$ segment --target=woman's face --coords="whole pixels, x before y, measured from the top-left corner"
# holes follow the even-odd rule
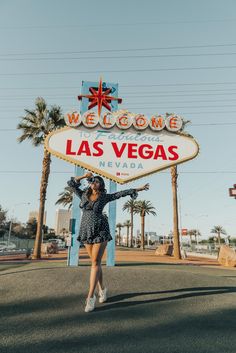
[[[93,189],[91,190],[99,191],[100,189],[100,184],[99,180],[95,178],[94,180],[90,185],[90,187]]]

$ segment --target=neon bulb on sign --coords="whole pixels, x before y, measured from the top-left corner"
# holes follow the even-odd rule
[[[64,118],[67,125],[71,127],[77,127],[82,123],[85,127],[90,128],[96,127],[99,123],[102,128],[109,129],[116,125],[119,129],[124,130],[128,129],[132,126],[138,130],[144,130],[148,128],[154,131],[160,131],[165,128],[171,132],[176,132],[181,130],[183,125],[183,121],[181,117],[177,115],[172,115],[165,117],[161,115],[152,115],[150,118],[143,114],[139,114],[131,113],[126,111],[106,112],[100,115],[100,117],[93,111],[86,111],[82,116],[77,112],[69,112],[65,114]]]

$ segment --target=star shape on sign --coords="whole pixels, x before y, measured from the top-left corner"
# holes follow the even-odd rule
[[[104,107],[108,110],[111,111],[111,102],[117,99],[118,103],[119,103],[123,102],[121,98],[117,98],[110,95],[109,94],[111,93],[112,89],[110,88],[103,90],[102,83],[102,79],[100,79],[99,83],[98,88],[90,87],[89,90],[91,94],[92,95],[79,95],[77,99],[82,100],[82,98],[86,98],[90,100],[89,101],[88,110],[94,108],[97,104],[98,108],[98,115],[100,118],[102,107]]]

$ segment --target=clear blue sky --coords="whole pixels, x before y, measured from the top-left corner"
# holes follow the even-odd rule
[[[0,167],[1,185],[0,204],[21,221],[26,221],[30,210],[38,209],[40,177],[43,148],[34,148],[27,142],[19,144],[15,140],[20,133],[15,128],[26,108],[32,108],[36,97],[43,96],[49,104],[59,104],[65,112],[73,107],[79,109],[79,103],[76,98],[80,92],[81,80],[98,80],[101,75],[105,81],[119,82],[119,96],[123,98],[123,106],[134,112],[176,112],[192,122],[187,129],[199,142],[201,150],[197,158],[179,167],[179,190],[181,210],[181,227],[186,228],[198,228],[205,237],[214,225],[222,225],[230,235],[236,236],[236,201],[228,196],[228,190],[236,181],[235,149],[236,79],[236,4],[234,0],[166,1],[123,1],[116,2],[104,1],[64,1],[0,0],[0,129],[1,163]],[[150,200],[157,209],[158,217],[147,217],[148,229],[167,234],[172,227],[172,198],[169,170],[127,185],[131,187],[150,181],[151,190],[139,196]],[[53,157],[46,204],[48,225],[54,226],[56,208],[54,204],[74,170],[73,166]],[[130,218],[118,211],[117,223]],[[117,201],[120,209],[124,201]],[[136,229],[140,218],[136,217]],[[19,203],[30,202],[30,206]]]

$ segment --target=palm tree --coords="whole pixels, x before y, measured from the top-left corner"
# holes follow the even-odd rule
[[[196,237],[195,238],[195,242],[197,243],[197,236],[201,236],[201,234],[199,230],[195,229],[192,229],[188,231],[189,237],[190,235],[191,242],[192,244],[192,236]]]
[[[63,192],[59,193],[59,199],[56,201],[55,205],[59,205],[68,206],[68,210],[69,209],[72,207],[73,195],[73,191],[71,187],[67,186],[68,187],[65,187]]]
[[[220,246],[221,240],[221,234],[227,235],[225,234],[227,234],[225,230],[224,230],[222,226],[214,226],[212,230],[211,229],[211,233],[216,234],[217,234],[218,238],[218,242]]]
[[[118,228],[118,240],[117,238],[118,241],[117,242],[119,246],[121,243],[121,228],[123,228],[123,224],[122,223],[118,223],[117,225],[116,223],[116,228]]]
[[[193,229],[193,234],[195,238],[195,241],[197,244],[198,240],[198,236],[201,236],[201,234],[199,230],[197,229]]]
[[[136,202],[134,210],[134,213],[136,213],[140,214],[141,220],[141,249],[144,250],[144,245],[145,227],[145,216],[151,214],[155,216],[156,215],[155,208],[151,203],[150,201],[142,200]]]
[[[53,106],[49,111],[46,103],[43,98],[40,97],[35,100],[35,109],[31,110],[25,109],[25,116],[23,116],[21,122],[17,126],[18,129],[22,130],[22,135],[17,139],[20,143],[26,140],[30,140],[35,147],[39,146],[43,144],[46,137],[49,133],[65,125],[60,106]],[[40,198],[39,213],[36,237],[34,247],[34,252],[32,258],[37,259],[41,258],[41,251],[42,235],[43,221],[47,188],[50,171],[51,155],[44,147],[44,155],[42,165],[42,170],[40,190]]]
[[[190,245],[192,245],[192,237],[193,235],[192,230],[188,230],[187,234],[190,236]]]
[[[130,221],[131,225],[130,227],[131,231],[130,238],[130,246],[132,249],[133,245],[133,219],[134,211],[136,203],[136,201],[132,199],[125,202],[125,204],[123,206],[123,211],[127,210],[130,213],[131,217]]]
[[[123,225],[123,226],[127,228],[127,240],[126,245],[128,248],[129,244],[129,229],[131,226],[131,221],[130,220],[126,220]]]

